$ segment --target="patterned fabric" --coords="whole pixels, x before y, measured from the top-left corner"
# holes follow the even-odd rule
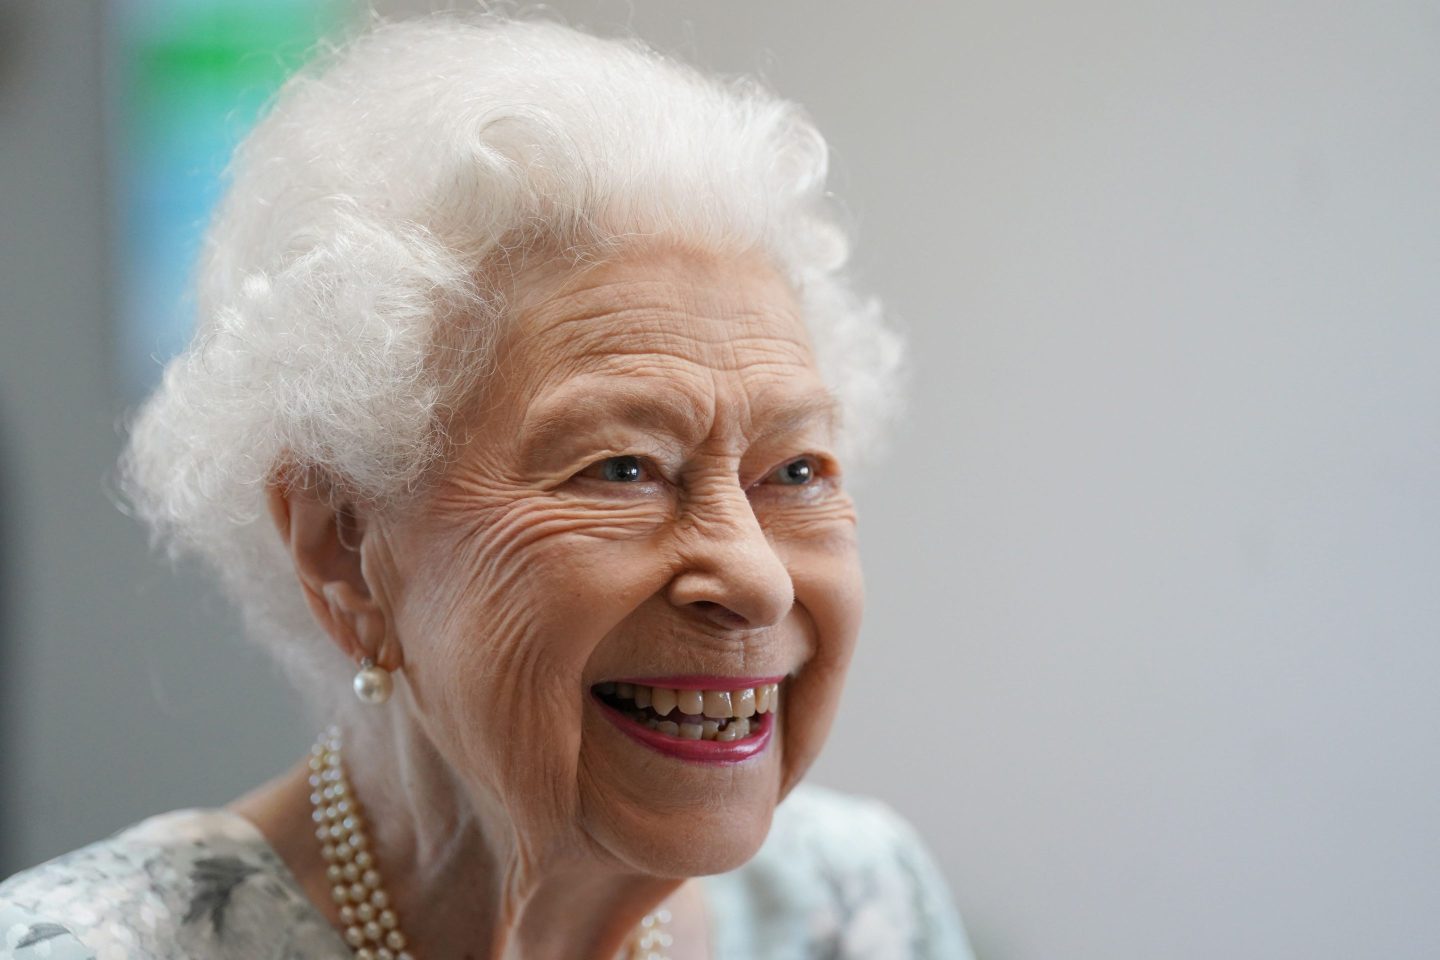
[[[351,960],[352,950],[309,902],[291,873],[253,824],[225,810],[182,810],[156,816],[106,839],[0,882],[0,960],[262,960]],[[911,828],[884,804],[804,785],[778,808],[769,838],[755,858],[736,871],[702,880],[712,925],[712,960],[973,960],[942,877]]]

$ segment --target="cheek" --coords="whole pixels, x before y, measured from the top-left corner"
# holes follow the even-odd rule
[[[477,500],[461,511],[455,504],[412,538],[425,549],[409,558],[396,624],[422,720],[433,737],[450,743],[446,753],[462,775],[486,781],[503,796],[553,795],[555,783],[572,783],[580,745],[580,721],[587,688],[581,678],[592,651],[609,630],[664,584],[666,573],[653,542],[659,525],[654,504],[589,505],[534,496],[513,497],[492,507]],[[541,776],[550,784],[542,794],[529,793]]]
[[[760,517],[768,538],[775,544],[793,581],[796,600],[813,623],[816,647],[812,652],[812,664],[818,671],[843,671],[848,664],[863,613],[864,589],[859,557],[854,506],[846,496],[832,501],[794,511],[767,510]]]
[[[804,669],[789,683],[788,702],[781,706],[785,720],[785,778],[781,789],[786,793],[800,779],[818,755],[828,735],[841,699],[845,677],[859,635],[864,603],[864,586],[852,522],[811,529],[812,536],[792,540],[785,548],[787,566],[794,582],[797,605],[809,620],[814,647]]]

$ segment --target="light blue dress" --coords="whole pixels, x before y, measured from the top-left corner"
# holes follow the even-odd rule
[[[181,810],[153,817],[105,839],[0,882],[0,960],[350,960],[354,953],[307,899],[292,874],[257,829],[244,818],[224,810]],[[739,870],[703,879],[711,923],[712,960],[973,960],[943,878],[911,827],[883,803],[802,785],[778,808],[769,837],[758,854]]]

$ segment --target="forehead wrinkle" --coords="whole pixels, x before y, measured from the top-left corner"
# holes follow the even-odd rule
[[[797,317],[758,310],[733,313],[723,317],[696,314],[674,305],[600,309],[540,319],[524,332],[527,338],[540,338],[561,347],[574,357],[588,359],[649,354],[711,365],[737,367],[760,363],[811,363],[811,351],[808,334]],[[766,321],[784,319],[781,329]],[[691,348],[697,348],[703,352],[692,355]]]

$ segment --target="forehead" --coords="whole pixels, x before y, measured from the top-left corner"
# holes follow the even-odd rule
[[[713,414],[717,408],[747,409],[757,405],[789,406],[828,393],[820,380],[798,302],[785,279],[760,256],[725,257],[667,250],[638,252],[577,273],[537,277],[519,286],[515,317],[499,347],[501,389],[511,403],[527,406],[569,393],[592,393],[598,383],[650,393],[654,402],[685,405]]]

